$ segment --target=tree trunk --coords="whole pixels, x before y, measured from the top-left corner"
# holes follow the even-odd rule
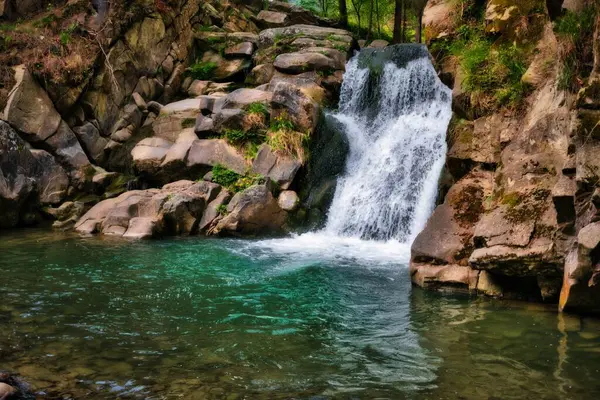
[[[418,13],[417,17],[416,36],[416,42],[418,43],[422,43],[422,24],[423,14],[423,10],[422,10]]]
[[[366,39],[367,43],[370,39],[371,41],[373,26],[373,18],[374,4],[374,0],[371,0],[370,2],[369,19],[368,26],[368,30]]]
[[[406,41],[406,22],[407,18],[406,5],[406,0],[402,0],[402,19],[401,38],[401,43],[405,43]]]
[[[381,22],[380,24],[381,19],[379,5],[379,0],[375,0],[376,10],[377,28],[378,31],[378,35],[381,39]]]
[[[342,28],[347,28],[348,26],[348,16],[346,0],[339,0],[339,2],[340,24]]]
[[[401,43],[402,39],[402,14],[403,0],[395,0],[394,24],[393,35],[393,40],[392,40],[394,44]]]

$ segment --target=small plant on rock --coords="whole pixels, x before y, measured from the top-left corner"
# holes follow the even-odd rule
[[[214,62],[204,62],[200,61],[202,62],[197,62],[188,68],[188,72],[190,77],[194,79],[203,80],[209,80],[212,78],[213,74],[217,67],[217,64]]]
[[[225,187],[228,187],[237,181],[241,176],[237,173],[223,166],[223,165],[218,164],[213,167],[212,172],[212,180],[213,182]]]
[[[269,116],[269,110],[265,103],[259,102],[255,102],[250,104],[246,107],[246,111],[250,114],[261,114],[265,116]]]
[[[296,131],[294,123],[289,119],[287,113],[283,113],[271,120],[271,124],[267,142],[275,152],[298,159],[303,164],[305,160],[305,146],[308,136],[308,135]]]
[[[227,205],[223,204],[217,206],[216,210],[218,214],[224,216],[228,214]]]

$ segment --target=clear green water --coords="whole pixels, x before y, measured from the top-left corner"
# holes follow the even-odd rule
[[[356,257],[314,257],[310,251],[289,253],[265,248],[260,243],[244,241],[188,239],[153,242],[126,242],[119,240],[85,239],[38,231],[23,231],[0,235],[0,368],[20,373],[38,389],[53,398],[112,399],[116,398],[185,399],[376,399],[596,399],[600,397],[600,321],[556,314],[553,307],[440,295],[411,288],[406,266],[388,261],[362,261]]]

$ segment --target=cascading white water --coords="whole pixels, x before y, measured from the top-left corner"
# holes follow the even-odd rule
[[[352,58],[347,65],[341,92],[339,112],[334,115],[342,124],[349,142],[349,150],[344,174],[339,179],[324,229],[286,239],[276,239],[254,242],[252,248],[292,256],[299,265],[326,260],[352,260],[367,265],[387,268],[391,265],[406,265],[409,261],[412,241],[424,226],[435,204],[439,177],[445,160],[446,148],[445,135],[451,116],[451,92],[439,79],[429,59],[429,54],[425,46],[404,45],[389,47],[383,50],[367,49]]]
[[[380,72],[361,64],[358,54],[348,63],[342,87],[339,111],[335,117],[344,124],[350,147],[344,176],[339,179],[325,229],[326,234],[366,239],[393,240],[409,244],[423,227],[434,206],[439,176],[445,160],[446,148],[446,130],[451,117],[451,92],[438,78],[426,52],[422,56],[407,62],[402,68],[390,60],[381,66]]]

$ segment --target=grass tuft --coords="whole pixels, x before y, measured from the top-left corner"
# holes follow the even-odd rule
[[[203,80],[210,80],[212,77],[218,65],[214,62],[196,62],[195,64],[191,65],[188,69],[189,76],[194,79]]]

